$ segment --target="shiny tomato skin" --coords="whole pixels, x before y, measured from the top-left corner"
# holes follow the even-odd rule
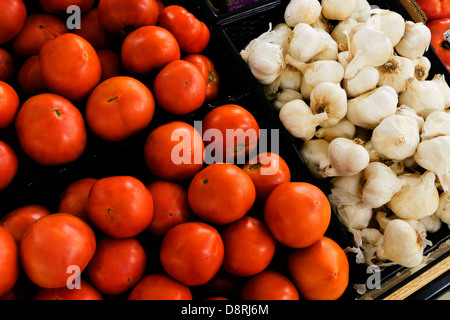
[[[254,185],[250,178],[238,166],[228,163],[214,163],[207,166],[194,176],[190,183],[188,190],[188,200],[193,213],[199,218],[211,223],[223,225],[239,220],[250,210],[254,203],[256,198]]]
[[[147,127],[153,118],[155,110],[155,101],[152,92],[140,81],[132,77],[126,76],[117,76],[108,79],[99,84],[92,92],[89,96],[86,105],[86,122],[89,128],[99,137],[104,140],[111,141],[121,141],[133,135]]]
[[[173,35],[167,30],[158,26],[141,26],[127,35],[122,44],[121,51],[121,60],[126,70],[139,74],[143,74],[151,71],[152,70],[162,68],[170,62],[180,59],[180,49],[177,41]]]
[[[284,159],[276,153],[272,153],[262,153],[249,160],[242,168],[249,176],[252,180],[255,186],[257,199],[266,199],[272,191],[274,189],[281,184],[285,182],[289,182],[291,179],[291,175],[289,167]]]
[[[224,246],[223,241],[218,231],[212,226],[202,222],[193,222],[180,223],[168,231],[162,241],[160,249],[160,261],[162,266],[167,273],[176,280],[188,286],[198,286],[206,283],[212,279],[218,272],[222,264],[224,256]]]
[[[146,229],[152,220],[153,214],[153,200],[150,192],[142,182],[136,178],[131,176],[111,176],[100,179],[92,186],[88,196],[87,205],[87,215],[89,220],[98,228],[106,234],[114,238],[123,238],[134,237]]]
[[[72,101],[80,100],[88,96],[101,80],[101,64],[97,54],[93,46],[86,40],[82,37],[73,33],[65,33],[46,42],[42,47],[39,54],[40,59],[42,76],[45,83],[49,90],[66,98]]]
[[[176,181],[186,180],[191,178],[200,171],[203,165],[203,159],[204,146],[202,138],[199,132],[192,126],[187,123],[180,121],[171,121],[171,122],[161,125],[154,129],[149,135],[144,146],[144,156],[146,164],[152,174],[161,179]],[[189,152],[188,157],[184,152]]]
[[[0,226],[0,274],[2,275],[0,278],[0,296],[2,296],[9,292],[15,285],[19,276],[19,249],[17,244],[13,237],[4,227]]]
[[[87,216],[87,200],[90,190],[93,185],[99,179],[86,177],[75,181],[66,187],[61,196],[59,200],[58,208],[58,212],[68,213],[76,216],[85,221],[89,223]]]
[[[232,274],[243,277],[253,276],[265,270],[272,260],[275,253],[276,242],[261,220],[248,216],[244,216],[243,218],[228,225],[225,229],[222,236],[223,237],[225,252],[223,266],[224,270]]]
[[[27,16],[27,10],[25,5],[22,0],[10,0],[6,1],[0,1],[0,44],[4,44],[14,39],[22,28],[24,23]]]
[[[278,272],[271,270],[266,270],[248,279],[243,285],[241,292],[241,300],[298,300],[300,299],[298,291],[293,282],[286,276]]]
[[[0,140],[0,190],[2,190],[9,186],[15,177],[17,173],[19,166],[18,159],[16,153],[10,146],[10,145]]]
[[[192,300],[192,295],[189,287],[177,281],[165,274],[150,274],[141,279],[135,286],[130,293],[127,300]]]
[[[116,239],[105,237],[97,241],[97,248],[94,256],[87,267],[89,278],[94,287],[104,294],[113,295],[121,294],[130,289],[143,277],[147,261],[147,257],[144,249],[137,239],[134,238]]]
[[[0,129],[8,127],[14,120],[15,117],[20,106],[20,100],[18,94],[14,88],[10,85],[4,81],[0,81]]]
[[[274,237],[280,242],[288,247],[297,248],[307,247],[319,240],[325,233],[329,225],[331,217],[331,208],[327,198],[323,192],[317,187],[311,184],[304,182],[287,182],[280,185],[273,190],[265,202],[264,211],[264,220],[266,225]]]
[[[23,236],[20,245],[20,258],[23,270],[30,280],[41,288],[58,288],[66,286],[70,276],[68,272],[68,267],[74,265],[78,267],[80,272],[82,272],[94,255],[96,247],[96,238],[93,229],[85,222],[79,218],[69,214],[61,213],[55,213],[41,217],[35,221],[27,230]]]
[[[71,162],[79,158],[84,152],[87,142],[87,134],[83,117],[80,111],[68,100],[58,95],[49,93],[43,93],[30,97],[20,108],[15,121],[15,127],[20,144],[25,153],[36,162],[42,165],[51,166]]]
[[[80,29],[74,29],[73,32],[87,40],[96,50],[104,49],[110,42],[111,38],[110,34],[105,31],[98,18],[98,10],[95,6],[94,8],[92,8],[81,17],[80,24]]]
[[[207,46],[210,39],[210,30],[206,24],[198,19],[190,12],[183,7],[178,5],[169,5],[162,10],[159,16],[158,25],[170,31],[174,35],[178,42],[182,51],[186,53],[201,53]]]
[[[94,0],[39,0],[39,3],[42,9],[47,12],[52,13],[66,13],[67,8],[72,5],[75,5],[79,7],[81,12],[83,13],[89,10],[93,6]]]
[[[309,300],[335,300],[342,296],[348,286],[349,278],[349,265],[347,257],[342,248],[333,240],[325,236],[307,248],[296,249],[288,256],[288,264],[289,272],[294,283],[298,289],[301,296]]]
[[[101,81],[102,82],[108,79],[116,76],[120,76],[122,72],[122,66],[119,54],[115,51],[108,49],[102,49],[97,51],[97,54],[100,60],[102,68],[102,72]]]
[[[104,299],[101,293],[89,283],[81,278],[80,283],[80,288],[69,289],[68,287],[56,288],[44,288],[40,289],[34,298],[34,300],[71,300],[75,301],[88,300],[104,300]]]
[[[4,81],[6,82],[10,81],[13,75],[15,70],[14,65],[14,59],[9,51],[3,48],[0,48],[0,81]]]
[[[20,68],[17,75],[17,79],[18,85],[22,93],[29,97],[38,94],[43,93],[48,90],[42,77],[39,55],[34,55],[28,58],[27,58]]]
[[[0,221],[0,225],[6,229],[14,238],[17,244],[19,245],[24,234],[30,225],[38,219],[43,216],[49,215],[51,213],[48,208],[41,205],[35,204],[31,204],[22,206],[7,213]]]
[[[206,89],[206,95],[205,100],[208,101],[213,99],[217,97],[219,92],[220,77],[218,71],[217,71],[213,62],[210,58],[202,54],[190,54],[183,57],[182,59],[190,62],[197,66],[200,70],[204,76],[207,84]]]

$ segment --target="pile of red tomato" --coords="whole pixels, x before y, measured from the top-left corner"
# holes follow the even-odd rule
[[[39,204],[26,204],[7,213],[0,219],[0,299],[22,299],[97,300],[108,298],[138,300],[242,299],[260,300],[339,299],[347,288],[349,280],[349,264],[345,253],[335,241],[325,235],[330,224],[331,208],[325,195],[317,186],[304,182],[292,181],[289,167],[284,159],[276,153],[261,153],[241,166],[228,161],[243,154],[248,155],[257,147],[247,142],[238,146],[239,139],[223,142],[223,162],[205,163],[204,152],[211,141],[205,141],[202,133],[186,122],[175,120],[156,126],[149,134],[142,148],[146,166],[155,179],[148,183],[133,176],[115,175],[98,178],[80,178],[61,191],[56,213]],[[0,62],[0,128],[13,128],[21,149],[33,162],[49,167],[77,161],[86,149],[89,131],[102,140],[119,142],[149,127],[158,108],[176,116],[189,114],[219,95],[219,77],[212,61],[203,53],[210,40],[210,29],[183,6],[152,0],[101,0],[94,4],[94,0],[62,1],[40,0],[38,13],[29,14],[22,0],[0,1],[0,41],[3,47]],[[230,103],[218,106],[207,113],[202,122],[202,130],[215,129],[224,135],[227,129],[260,131],[254,116],[242,106]],[[20,167],[14,149],[0,141],[0,191],[8,187]],[[58,14],[72,4],[77,4],[82,11],[81,29],[68,30]],[[178,163],[173,162],[173,149],[181,146],[187,161]],[[277,169],[271,175],[263,174],[268,167]],[[142,81],[144,75],[151,75],[151,81]],[[174,134],[184,137],[181,141],[173,139]]]

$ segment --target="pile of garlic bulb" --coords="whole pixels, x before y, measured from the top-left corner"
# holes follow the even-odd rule
[[[330,187],[329,201],[340,221],[354,237],[355,246],[360,258],[358,262],[383,266],[395,264],[413,268],[424,262],[424,248],[431,244],[426,234],[437,232],[444,223],[450,228],[450,88],[443,75],[430,76],[430,62],[424,54],[430,46],[431,32],[424,24],[407,21],[399,14],[390,10],[371,7],[367,0],[291,0],[285,9],[284,22],[278,24],[249,43],[240,53],[255,77],[264,88],[265,95],[279,113],[280,120],[291,135],[302,141],[299,152],[312,173],[319,179],[329,179]]]

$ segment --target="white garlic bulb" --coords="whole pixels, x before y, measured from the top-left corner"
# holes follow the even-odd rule
[[[305,163],[309,169],[316,178],[322,179],[324,170],[330,167],[330,163],[328,159],[328,148],[329,142],[323,139],[311,139],[304,142],[299,151]]]
[[[407,58],[414,59],[421,57],[429,47],[431,39],[431,32],[429,28],[422,22],[416,22],[408,21],[404,24],[406,26],[404,35],[395,47],[396,52],[400,55]]]
[[[398,13],[393,11],[382,9],[371,9],[371,15],[367,21],[367,25],[371,26],[376,29],[385,32],[389,37],[393,46],[397,45],[402,38],[405,32],[406,26],[404,18]]]
[[[356,9],[357,5],[357,0],[349,0],[345,1],[337,0],[321,0],[322,10],[322,14],[326,19],[333,20],[344,20],[348,18]]]
[[[418,124],[419,128],[419,132],[423,132],[422,131],[425,121],[423,118],[424,117],[419,116],[415,110],[405,105],[399,105],[396,110],[396,114],[401,115],[407,116],[412,118],[416,120]]]
[[[277,79],[281,73],[285,66],[284,58],[282,49],[280,45],[267,42],[261,42],[256,45],[250,56],[248,60],[248,64],[251,71],[253,75],[261,84],[265,85],[273,83]]]
[[[342,85],[346,92],[349,98],[354,98],[368,92],[376,89],[378,85],[380,77],[380,74],[377,68],[369,66],[363,68],[357,73],[355,77],[348,79],[343,79]]]
[[[316,55],[327,48],[327,42],[324,41],[324,38],[319,30],[312,27],[308,24],[302,23],[298,23],[293,29],[290,36],[289,41],[288,50],[287,54],[292,57],[295,61],[306,63]]]
[[[299,99],[302,100],[303,98],[300,92],[295,90],[289,89],[282,89],[281,91],[277,93],[273,101],[272,100],[272,104],[277,111],[280,111],[283,106],[288,102],[295,99]]]
[[[391,115],[395,114],[398,102],[398,96],[395,90],[389,86],[383,86],[349,100],[347,106],[347,118],[355,125],[367,129],[373,129],[385,118]]]
[[[420,220],[420,221],[425,227],[427,233],[434,233],[440,230],[442,223],[441,219],[435,214],[426,217]]]
[[[450,228],[450,192],[447,191],[440,194],[439,202],[439,206],[435,214],[441,221],[447,224],[448,228]]]
[[[314,114],[309,106],[302,100],[298,99],[294,99],[284,104],[279,113],[279,117],[286,130],[293,136],[301,139],[305,141],[309,140],[314,137],[316,131],[316,127],[320,125],[321,122],[326,121],[328,117],[326,112],[318,114]]]
[[[310,97],[310,106],[314,114],[319,114],[323,112],[326,112],[328,116],[328,119],[320,123],[320,127],[330,127],[335,125],[344,118],[347,112],[347,96],[345,90],[338,84],[331,82],[322,82],[315,87],[312,91]]]
[[[310,25],[315,23],[320,16],[322,7],[318,0],[291,0],[288,4],[285,10],[284,15],[284,19],[287,25],[293,27],[299,23],[305,23]]]
[[[282,48],[284,53],[287,52],[288,48],[288,43],[292,30],[287,24],[283,23],[278,23],[273,29],[273,37],[271,40],[272,43],[279,44]]]
[[[348,65],[353,57],[352,56],[350,52],[351,51],[345,50],[347,51],[342,51],[338,53],[338,57],[337,60],[344,68],[345,69]]]
[[[439,90],[443,93],[445,106],[446,109],[450,107],[450,88],[448,84],[445,79],[444,75],[442,74],[436,74],[431,81],[432,81],[437,84],[437,86],[441,89]]]
[[[355,9],[349,17],[361,23],[363,23],[367,22],[368,18],[370,17],[371,7],[371,6],[367,0],[357,0],[356,3],[356,7]]]
[[[322,40],[325,45],[325,49],[316,54],[315,56],[311,58],[308,62],[312,62],[320,60],[337,60],[339,51],[338,49],[338,45],[335,40],[331,37],[330,33],[329,33],[324,30],[320,28],[314,28],[318,31],[322,38]]]
[[[423,128],[421,135],[421,140],[426,140],[440,136],[446,135],[450,136],[450,114],[442,110],[438,110],[440,111],[435,111],[429,114],[426,119],[424,123]]]
[[[348,34],[350,34],[355,27],[359,25],[359,23],[354,19],[348,18],[337,23],[337,24],[333,29],[330,34],[332,38],[333,38],[338,45],[338,48],[339,52],[347,51],[349,50],[348,41]]]
[[[268,93],[275,93],[281,90],[285,89],[289,89],[293,90],[300,91],[302,81],[303,77],[302,73],[296,68],[290,65],[291,64],[286,64],[284,68],[282,69],[278,78],[272,83],[268,85]]]
[[[330,179],[330,184],[332,189],[338,189],[343,190],[348,193],[361,199],[362,193],[363,170],[357,173],[358,174],[347,176],[335,176]]]
[[[415,59],[411,59],[414,65],[415,69],[415,73],[414,75],[417,80],[422,81],[427,79],[431,68],[431,64],[430,60],[426,57],[422,56]]]
[[[323,127],[317,128],[315,136],[318,138],[322,138],[330,142],[334,139],[338,137],[343,137],[348,139],[352,139],[355,135],[356,131],[355,125],[346,118],[341,119],[336,125],[328,127]]]
[[[378,86],[387,85],[393,87],[397,93],[401,93],[406,87],[407,80],[414,77],[414,73],[415,71],[413,62],[410,59],[398,56],[392,56],[391,59],[381,66],[377,67],[379,74],[379,79]]]

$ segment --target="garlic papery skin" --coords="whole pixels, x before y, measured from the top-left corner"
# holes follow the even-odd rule
[[[354,19],[358,22],[363,23],[367,22],[368,18],[370,17],[371,7],[368,1],[364,0],[357,0],[356,3],[356,7],[355,9],[349,17],[350,18]]]
[[[293,136],[301,139],[305,141],[309,140],[314,137],[316,131],[316,127],[320,125],[321,122],[326,121],[328,117],[326,112],[318,114],[314,114],[309,106],[302,100],[298,99],[294,99],[286,103],[281,109],[279,113],[279,117],[284,126],[289,133]]]
[[[300,91],[303,77],[302,73],[298,69],[294,67],[287,63],[281,72],[279,77],[270,85],[270,92],[277,92],[284,89],[289,89],[293,90]]]
[[[379,79],[378,86],[388,85],[394,88],[397,93],[401,93],[406,87],[407,80],[414,77],[414,65],[410,59],[398,56],[392,56],[391,59],[381,66],[377,67],[379,74]]]
[[[347,94],[348,98],[354,98],[368,92],[376,89],[378,85],[380,77],[380,74],[377,68],[368,66],[360,70],[356,75],[356,76],[350,79],[344,79],[342,83],[342,87],[343,87]]]
[[[445,78],[443,74],[436,74],[431,81],[432,81],[437,84],[444,96],[444,100],[445,106],[446,109],[450,107],[450,88],[448,84],[445,79]]]
[[[330,184],[332,189],[338,189],[343,190],[348,193],[357,197],[360,199],[362,195],[362,190],[363,172],[361,171],[355,175],[345,176],[337,176],[330,179]]]
[[[357,0],[348,0],[344,1],[338,0],[321,0],[322,10],[322,14],[326,19],[331,20],[345,20],[356,10],[357,6]]]
[[[251,56],[259,44],[263,43],[263,42],[276,44],[283,48],[288,39],[285,39],[279,32],[273,31],[271,22],[269,24],[269,30],[261,34],[256,38],[251,40],[245,47],[245,48],[240,51],[240,55],[243,60],[248,63]]]
[[[282,89],[281,91],[277,93],[273,101],[272,102],[273,107],[278,111],[280,111],[283,106],[288,102],[292,100],[297,99],[303,100],[303,98],[300,92],[295,90],[289,89]]]
[[[398,96],[395,90],[389,86],[382,86],[364,94],[358,96],[352,99],[348,100],[346,117],[356,126],[366,129],[372,130],[385,118],[391,115],[395,114],[398,103]]]
[[[334,39],[338,46],[338,50],[339,52],[348,51],[349,49],[348,43],[349,43],[347,35],[351,33],[353,29],[359,25],[359,23],[354,19],[349,18],[338,22],[338,23],[333,29],[330,34],[333,39]]]
[[[315,136],[318,138],[322,138],[330,142],[334,139],[338,137],[343,137],[348,139],[352,139],[355,135],[356,131],[355,125],[346,118],[341,119],[336,125],[328,127],[323,127],[317,128]]]
[[[421,56],[421,57],[414,59],[410,59],[413,63],[415,68],[415,72],[414,75],[417,80],[422,81],[427,79],[431,68],[431,64],[430,60],[426,57],[425,56]]]
[[[324,177],[345,176],[354,175],[365,169],[370,160],[369,154],[360,141],[356,139],[348,139],[340,137],[331,141],[328,148],[328,156],[331,166],[324,171]]]
[[[328,119],[320,123],[320,127],[330,127],[335,125],[344,118],[347,112],[347,96],[345,91],[340,85],[333,82],[322,82],[315,87],[312,91],[310,97],[310,106],[314,114],[319,114],[325,112],[327,113]]]
[[[328,148],[329,144],[327,140],[321,139],[312,139],[304,142],[299,151],[305,163],[309,169],[316,178],[322,179],[324,170],[330,167],[330,163],[328,157]]]
[[[284,57],[282,49],[280,45],[267,42],[260,42],[254,49],[248,60],[248,64],[251,71],[253,75],[261,84],[266,85],[273,83],[280,75],[285,66]]]
[[[444,111],[440,110],[441,111],[435,111],[429,114],[426,119],[424,123],[421,135],[421,140],[426,140],[434,138],[440,136],[450,136],[450,114]]]
[[[387,224],[384,232],[382,245],[377,248],[377,258],[381,260],[388,260],[405,267],[416,267],[422,262],[423,258],[424,240],[417,230],[407,222],[401,219],[394,219]]]
[[[288,48],[288,44],[289,40],[292,30],[287,24],[283,23],[278,23],[273,29],[274,36],[272,40],[271,41],[272,43],[279,44],[282,48],[284,53],[287,52]]]
[[[409,78],[407,82],[405,90],[399,95],[399,105],[406,105],[416,111],[418,115],[426,119],[427,115],[432,112],[438,110],[445,110],[445,100],[444,96],[436,82],[429,80],[420,81],[415,78]]]
[[[440,229],[442,225],[442,220],[435,214],[432,215],[424,218],[419,221],[425,226],[425,228],[427,233],[434,233],[440,230]]]
[[[422,116],[417,115],[417,112],[413,109],[405,105],[401,105],[397,107],[396,112],[395,114],[407,116],[412,118],[416,120],[419,126],[419,132],[423,132],[422,131],[425,121]]]
[[[348,65],[348,64],[351,60],[353,58],[351,54],[347,49],[346,51],[342,51],[338,53],[338,57],[337,60],[344,68],[345,69]]]
[[[404,184],[391,169],[391,168],[380,162],[371,162],[364,170],[364,183],[362,189],[362,200],[369,208],[378,208],[389,202],[394,194],[399,191]]]
[[[306,63],[316,55],[327,48],[327,43],[319,30],[312,27],[308,24],[302,23],[298,23],[293,29],[290,36],[288,44],[288,53],[295,61]]]
[[[412,220],[418,220],[431,215],[438,209],[439,203],[439,193],[435,185],[436,175],[431,171],[427,171],[417,180],[410,180],[410,182],[404,184],[400,190],[394,195],[387,205],[390,210],[397,216],[403,219]]]
[[[303,23],[311,25],[315,23],[320,16],[322,8],[320,2],[317,0],[291,0],[288,4],[285,10],[284,15],[284,20],[288,26],[293,27],[299,23]]]
[[[405,32],[403,36],[399,42],[395,46],[395,51],[400,55],[407,58],[414,59],[421,57],[427,50],[430,44],[431,38],[431,31],[424,23],[420,22],[414,23],[416,22],[408,21],[405,24]]]
[[[450,136],[441,136],[430,139],[421,141],[418,146],[414,158],[418,165],[426,170],[434,172],[438,178],[444,192],[450,191]]]
[[[436,216],[450,228],[450,192],[444,192],[440,194],[439,202],[439,206],[436,212],[435,213]]]
[[[390,39],[393,46],[397,45],[402,38],[405,32],[406,24],[404,18],[398,13],[393,11],[381,9],[372,9],[371,14],[366,23],[374,28],[384,32],[388,35]]]
[[[319,28],[325,31],[330,34],[333,29],[334,26],[332,22],[329,21],[321,14],[315,23],[311,25],[311,26],[315,28]]]
[[[385,118],[374,128],[371,139],[374,149],[380,154],[389,159],[397,160],[401,160],[414,155],[419,144],[420,138],[419,126],[416,120],[410,117],[401,115],[394,114]]]
[[[325,49],[321,51],[308,61],[309,63],[312,62],[320,60],[332,60],[337,61],[339,52],[338,49],[338,45],[328,32],[320,28],[315,28],[320,34],[325,45]]]

